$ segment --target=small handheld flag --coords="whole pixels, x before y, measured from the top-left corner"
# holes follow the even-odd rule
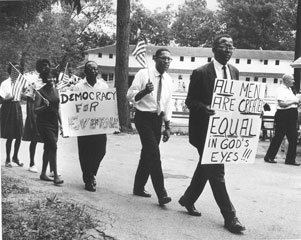
[[[67,62],[65,69],[64,73],[63,73],[62,77],[58,83],[56,87],[59,90],[64,89],[62,88],[66,87],[70,84],[69,81],[69,77],[67,73],[67,68],[68,64]]]
[[[10,76],[12,80],[13,84],[12,89],[12,94],[14,98],[15,101],[20,101],[21,99],[21,94],[25,86],[27,81],[21,73],[15,68],[13,64],[9,63],[12,65],[11,75]]]
[[[144,35],[141,31],[140,33],[137,40],[137,44],[134,49],[132,53],[132,54],[141,65],[141,66],[145,68],[147,67],[146,50],[147,43]]]

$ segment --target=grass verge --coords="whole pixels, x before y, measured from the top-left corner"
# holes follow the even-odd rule
[[[54,240],[101,239],[115,239],[107,236],[102,232],[97,230],[98,223],[97,219],[91,216],[85,206],[77,204],[73,202],[62,199],[55,193],[45,195],[45,193],[37,191],[31,191],[27,186],[26,182],[2,174],[2,236],[4,240],[34,240],[38,239],[49,240]],[[93,234],[87,234],[90,230],[94,230]]]

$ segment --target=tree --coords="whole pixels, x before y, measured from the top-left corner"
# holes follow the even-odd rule
[[[149,43],[151,44],[164,46],[169,44],[172,39],[170,32],[170,27],[174,18],[175,13],[168,7],[163,11],[156,11],[152,12],[144,7],[139,1],[135,1],[131,7],[131,20],[130,18],[131,26],[131,34],[130,43],[135,45],[137,36],[137,29],[142,27],[143,32]]]
[[[216,33],[218,29],[218,25],[214,17],[214,13],[206,8],[207,4],[205,0],[186,0],[184,4],[180,6],[174,22],[171,27],[171,31],[172,35],[176,42],[181,46],[190,46],[194,47],[205,46],[211,42],[212,36]]]
[[[122,132],[126,132],[132,129],[130,120],[129,105],[126,96],[127,91],[128,87],[128,66],[129,56],[130,22],[130,0],[117,0],[117,32],[116,55],[116,64],[115,73],[116,79],[115,83],[117,94],[117,98],[119,119],[121,130]]]
[[[2,70],[7,65],[7,61],[20,61],[23,70],[28,71],[35,69],[35,63],[38,58],[48,58],[56,65],[60,64],[62,71],[68,60],[70,66],[77,66],[84,60],[84,50],[88,50],[89,46],[97,47],[107,43],[111,43],[115,40],[103,32],[101,26],[108,22],[107,19],[109,14],[112,14],[112,0],[92,0],[83,7],[80,15],[76,15],[69,6],[62,4],[62,10],[53,11],[50,4],[46,5],[47,1],[43,0],[44,4],[39,7],[35,6],[27,14],[26,12],[32,4],[26,1],[20,8],[24,10],[24,13],[14,10],[8,11],[5,16],[1,16],[5,23],[1,25],[1,34],[0,41],[1,45],[0,52],[2,56]],[[98,28],[98,32],[91,31],[96,25]],[[4,9],[9,7],[4,5]]]
[[[296,16],[296,4],[297,0],[222,0],[218,0],[221,10],[219,13],[219,18],[220,24],[226,24],[226,31],[231,34],[234,40],[236,47],[248,49],[259,49],[257,48],[276,50],[292,50],[293,37],[294,39],[295,24],[292,23],[292,19],[297,19],[291,16]]]
[[[51,0],[42,0],[37,2],[33,0],[29,0],[27,1],[10,1],[0,2],[0,56],[1,54],[0,63],[0,82],[7,77],[6,68],[9,61],[19,61],[21,65],[21,71],[23,71],[25,63],[24,63],[21,49],[23,44],[22,40],[24,36],[24,32],[28,25],[34,21],[38,13],[43,10],[51,6]]]

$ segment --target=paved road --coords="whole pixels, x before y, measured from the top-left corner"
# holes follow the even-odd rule
[[[24,168],[15,167],[7,171],[34,182],[44,188],[59,192],[69,198],[91,206],[104,224],[102,228],[107,234],[122,240],[172,240],[217,239],[301,239],[301,167],[285,165],[283,159],[279,159],[277,164],[268,164],[263,161],[263,157],[269,142],[260,142],[256,160],[254,164],[242,164],[226,165],[226,172],[227,186],[232,201],[236,208],[238,217],[247,228],[243,235],[234,235],[223,229],[223,220],[215,202],[208,183],[202,195],[196,203],[196,207],[202,212],[202,217],[194,217],[187,215],[184,209],[177,202],[189,183],[197,162],[197,151],[189,145],[187,136],[172,136],[169,142],[161,144],[161,150],[166,187],[173,201],[164,208],[159,207],[151,183],[148,182],[147,189],[154,195],[149,199],[132,196],[133,180],[140,153],[140,144],[138,135],[108,135],[107,154],[102,162],[97,179],[97,191],[93,193],[85,191],[83,186],[77,152],[76,138],[60,138],[58,148],[58,161],[59,171],[66,183],[61,187],[56,187],[51,183],[46,183],[38,180],[39,174],[26,171],[29,164],[28,149],[29,143],[23,141],[20,151],[20,158],[25,164]],[[41,169],[42,144],[38,144],[37,151],[37,167]],[[3,167],[5,159],[5,141],[1,138],[1,162]],[[297,160],[301,163],[301,148],[299,144]]]

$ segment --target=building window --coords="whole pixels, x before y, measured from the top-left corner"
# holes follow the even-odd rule
[[[102,53],[98,53],[98,57],[101,58],[102,58]]]
[[[182,80],[183,76],[182,78],[182,75],[178,75],[178,79],[181,80]]]
[[[246,77],[246,81],[250,82],[248,81],[250,81],[250,77]]]
[[[254,77],[254,81],[257,82],[258,81],[258,77]]]
[[[195,62],[195,57],[191,57],[191,62]]]
[[[182,56],[180,56],[180,61],[184,61],[184,57]]]
[[[266,78],[263,78],[262,81],[264,83],[266,83]]]
[[[211,62],[211,57],[208,57],[207,62]]]
[[[238,64],[240,63],[240,59],[236,59],[235,63],[236,61],[236,64]]]
[[[114,77],[114,74],[113,73],[109,73],[109,81],[113,81]]]
[[[264,65],[268,65],[268,60],[264,60]]]
[[[278,79],[276,78],[274,78],[274,83],[277,84],[278,83]]]
[[[280,61],[279,60],[275,60],[275,65],[279,65]]]
[[[101,75],[103,80],[105,81],[109,80],[106,78],[108,78],[108,74],[103,74]]]
[[[247,64],[251,64],[251,59],[248,59],[247,62]]]

